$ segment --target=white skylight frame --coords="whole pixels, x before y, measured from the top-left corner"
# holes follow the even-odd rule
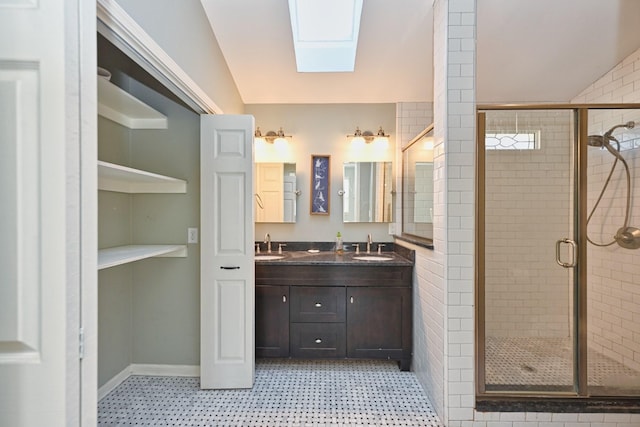
[[[289,9],[296,60],[297,72],[353,72],[355,68],[355,61],[363,0],[289,0]]]

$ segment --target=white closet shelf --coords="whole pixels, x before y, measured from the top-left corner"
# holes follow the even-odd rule
[[[103,249],[98,250],[98,270],[153,257],[187,257],[187,245],[128,245]]]
[[[186,193],[186,188],[187,182],[183,180],[127,167],[102,161],[98,161],[98,189],[102,190],[129,193]]]
[[[104,78],[98,78],[98,114],[104,117],[131,129],[165,129],[168,127],[167,122],[167,117]]]

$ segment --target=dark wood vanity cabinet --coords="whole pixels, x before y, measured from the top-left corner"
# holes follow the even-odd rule
[[[347,314],[347,357],[358,358],[390,359],[399,361],[402,370],[409,370],[411,358],[412,331],[411,326],[412,316],[411,289],[400,287],[351,287],[346,290],[348,295]]]
[[[289,353],[289,286],[263,286],[257,285],[255,288],[255,349],[257,357],[288,357]]]
[[[412,265],[381,266],[377,265],[256,265],[256,357],[332,358],[387,359],[398,361],[401,370],[409,370],[412,351]]]
[[[291,286],[290,329],[291,336],[290,345],[291,357],[322,358],[337,358],[346,356],[345,337],[346,306],[345,288],[341,287],[321,286],[323,287]]]

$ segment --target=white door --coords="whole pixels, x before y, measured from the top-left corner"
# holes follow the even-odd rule
[[[256,177],[255,182],[256,188],[256,192],[260,198],[262,206],[256,207],[256,220],[260,222],[283,222],[283,217],[284,197],[283,193],[284,163],[259,163],[256,168]]]
[[[283,188],[284,186],[283,196],[284,200],[283,217],[284,222],[296,222],[296,177],[294,176],[287,175],[284,178]]]
[[[254,117],[245,115],[201,115],[201,361],[201,388],[252,388],[254,379],[254,259],[253,255],[254,235],[253,200],[253,141]]]
[[[84,133],[80,120],[80,71],[86,64],[80,52],[80,25],[88,9],[95,38],[95,5],[80,6],[79,0],[0,0],[0,205],[0,420],[0,425],[13,427],[78,425],[80,417],[80,368],[78,344],[79,326],[80,199],[79,178],[80,135]]]

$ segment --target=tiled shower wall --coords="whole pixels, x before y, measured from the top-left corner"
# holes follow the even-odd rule
[[[436,264],[434,251],[422,247],[408,245],[417,252],[414,273],[414,351],[412,368],[425,388],[436,411],[441,417],[444,412],[444,328],[443,320],[444,282],[428,271]],[[407,102],[397,104],[397,122],[398,136],[396,165],[401,165],[401,148],[433,122],[433,103],[423,103]],[[400,232],[402,214],[401,203],[396,203],[397,209],[395,214],[396,226]],[[401,173],[397,174],[396,189],[401,189]],[[398,241],[399,244],[407,245],[405,242]]]
[[[572,282],[567,270],[557,265],[554,260],[555,242],[559,239],[572,236],[570,225],[572,219],[570,207],[572,188],[571,166],[572,116],[571,111],[487,111],[487,132],[512,134],[519,131],[539,133],[539,147],[535,149],[508,149],[486,150],[485,280],[486,336],[503,337],[570,337],[570,310]]]
[[[633,369],[640,370],[640,257],[640,249],[631,250],[622,248],[616,244],[603,248],[588,244],[588,324],[589,342],[596,350]],[[572,101],[578,103],[640,103],[640,48],[586,89]],[[589,237],[596,242],[608,242],[623,223],[626,204],[626,181],[622,164],[618,163],[616,170],[601,202],[588,226]],[[592,208],[605,182],[615,158],[605,150],[590,147],[588,153],[588,209]],[[634,120],[640,128],[640,110],[590,110],[589,115],[589,134],[602,134],[614,125]],[[640,228],[640,148],[621,151],[631,168],[632,207],[629,225]],[[640,129],[629,132],[623,129],[614,130],[614,136],[630,133],[640,138]]]

